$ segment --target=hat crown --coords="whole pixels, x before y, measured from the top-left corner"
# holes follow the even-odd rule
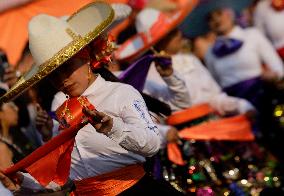
[[[151,27],[153,27],[154,24],[158,22],[159,18],[159,17],[162,13],[159,11],[155,9],[151,8],[146,8],[139,13],[136,18],[135,25],[137,32],[146,32],[150,31]]]
[[[69,44],[74,40],[74,35],[72,38],[72,34],[77,35],[74,29],[65,21],[61,19],[52,16],[41,14],[32,18],[30,22],[28,27],[29,35],[29,46],[30,50],[35,62],[35,65],[41,65],[57,53],[63,48]]]

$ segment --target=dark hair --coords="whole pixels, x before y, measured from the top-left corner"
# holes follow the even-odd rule
[[[165,36],[157,43],[155,44],[154,48],[159,52],[165,48],[165,44],[166,46],[170,40],[171,42],[171,39],[177,35],[177,33],[179,33],[180,32],[178,28],[176,28],[171,31]]]
[[[169,105],[154,98],[142,92],[140,92],[149,110],[149,111],[153,112],[157,114],[162,114],[167,116],[171,114],[171,110],[169,106]],[[105,67],[101,67],[103,68],[100,68],[93,70],[93,72],[101,75],[105,80],[113,82],[121,82],[117,77],[106,68]]]
[[[2,97],[6,92],[7,91],[2,88],[0,88],[0,97]],[[2,108],[3,102],[0,102],[0,110],[2,110]]]

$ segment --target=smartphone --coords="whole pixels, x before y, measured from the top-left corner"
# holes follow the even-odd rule
[[[8,60],[6,54],[2,51],[0,51],[0,80],[3,81],[3,76],[4,78],[5,71],[9,66]]]

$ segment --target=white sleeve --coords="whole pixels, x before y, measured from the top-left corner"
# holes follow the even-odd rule
[[[188,89],[186,85],[186,83],[182,76],[174,70],[173,74],[167,77],[163,77],[163,79],[166,83],[168,86],[168,88],[161,94],[166,94],[170,95],[166,97],[169,97],[168,101],[167,101],[171,107],[173,111],[176,111],[190,107],[190,98]]]
[[[223,92],[224,93],[220,93],[212,97],[209,102],[211,106],[215,109],[222,115],[230,114],[236,112],[239,114],[242,114],[246,112],[251,110],[255,110],[253,106],[246,100],[235,97],[228,96],[227,94]]]
[[[167,134],[168,132],[171,128],[171,126],[167,125],[159,124],[158,122],[157,126],[160,134],[160,138],[161,142],[160,149],[164,149],[166,147],[167,143]]]
[[[257,49],[261,58],[261,59],[265,65],[267,65],[268,68],[277,73],[279,78],[282,78],[284,74],[284,66],[282,61],[276,52],[272,45],[266,37],[260,32],[256,30],[254,35],[257,42]]]
[[[9,190],[5,188],[1,182],[0,183],[0,195],[5,196],[12,196],[12,194]]]
[[[159,132],[157,126],[152,120],[149,113],[145,103],[142,97],[139,92],[132,87],[127,85],[129,87],[120,90],[121,95],[117,98],[118,100],[117,105],[119,105],[119,117],[113,117],[113,126],[111,131],[106,135],[116,142],[121,146],[126,149],[135,153],[139,154],[143,156],[153,156],[159,150],[160,144]]]
[[[22,181],[21,187],[30,189],[35,190],[42,190],[45,188],[39,184],[29,173],[22,173],[24,177],[23,179],[23,183]]]
[[[190,98],[188,90],[185,81],[181,75],[175,71],[174,71],[172,75],[167,77],[163,77],[160,81],[161,76],[156,73],[156,75],[152,76],[151,79],[147,78],[143,92],[150,95],[155,98],[168,104],[170,107],[172,111],[176,111],[187,108],[190,106]],[[159,79],[155,78],[159,76]]]
[[[57,191],[61,189],[61,187],[57,184],[53,182],[51,182],[45,187],[41,186],[38,181],[34,178],[28,173],[22,173],[24,177],[23,182],[22,181],[21,187],[33,190],[40,190],[49,189],[55,191]]]

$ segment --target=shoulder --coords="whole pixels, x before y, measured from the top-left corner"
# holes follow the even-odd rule
[[[112,95],[118,97],[119,99],[117,100],[124,99],[134,97],[141,97],[141,95],[138,90],[136,90],[133,86],[119,82],[109,82],[108,80],[107,85],[111,91]]]
[[[264,1],[259,1],[256,6],[256,11],[263,11],[267,10],[270,6],[270,1],[268,0],[262,0]]]
[[[246,38],[253,40],[259,40],[257,39],[265,37],[263,34],[258,28],[254,27],[247,27],[249,28],[245,28],[244,31],[246,35]]]
[[[7,145],[8,144],[3,143],[5,142],[0,141],[0,150],[1,156],[4,156],[11,155],[11,151]]]
[[[51,110],[54,111],[60,106],[63,104],[66,99],[66,95],[62,92],[57,92],[54,96],[51,107]]]
[[[210,66],[214,63],[217,58],[213,53],[213,46],[209,47],[204,57],[204,59],[206,66]]]
[[[256,34],[254,33],[259,34],[262,32],[257,28],[255,27],[246,27],[248,28],[244,28],[243,31],[249,34]]]

